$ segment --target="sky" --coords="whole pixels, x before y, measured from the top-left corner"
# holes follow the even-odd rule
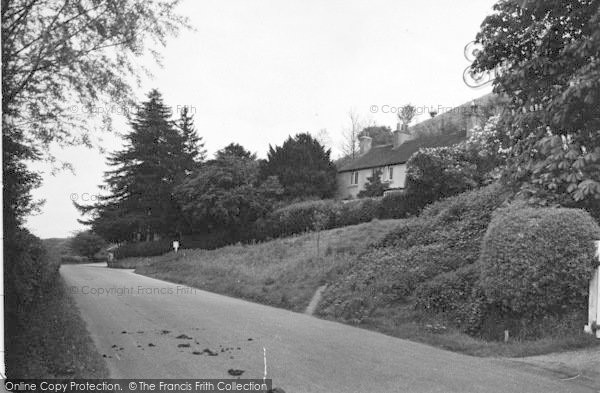
[[[349,127],[349,111],[355,111],[365,123],[396,127],[396,108],[411,102],[417,109],[416,122],[425,120],[433,107],[439,113],[492,91],[489,85],[475,89],[464,84],[463,73],[470,63],[465,55],[465,46],[473,41],[485,16],[491,13],[494,1],[488,0],[343,0],[199,0],[183,0],[177,10],[188,18],[193,28],[168,41],[166,48],[157,48],[163,56],[162,67],[144,62],[154,75],[144,79],[135,94],[139,102],[151,88],[157,88],[175,112],[183,106],[189,107],[210,156],[231,142],[235,142],[265,158],[269,145],[280,145],[287,137],[304,131],[316,135],[324,129],[333,158],[339,157],[343,130]],[[27,227],[36,235],[44,238],[69,236],[86,228],[76,221],[81,217],[71,202],[91,203],[95,200],[106,169],[106,152],[82,147],[53,150],[58,160],[72,163],[74,170],[52,174],[49,165],[37,163],[33,168],[42,172],[44,183],[33,195],[46,201],[40,213],[28,218]],[[115,135],[105,135],[101,146],[109,152],[121,149],[122,141]],[[129,130],[122,115],[113,115],[117,131],[125,133]]]

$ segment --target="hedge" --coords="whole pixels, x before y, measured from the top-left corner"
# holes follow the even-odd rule
[[[130,242],[121,244],[114,251],[114,258],[121,259],[131,257],[146,257],[163,255],[173,250],[172,243],[174,239],[163,239],[156,241],[152,241]],[[183,236],[179,241],[180,245],[180,249],[193,249],[197,248],[208,249],[213,249],[225,246],[229,243],[228,235],[223,233],[212,233],[208,234],[202,234]]]
[[[285,237],[318,229],[325,230],[368,222],[374,219],[393,219],[404,218],[418,213],[421,208],[420,202],[415,198],[403,192],[395,192],[380,198],[367,198],[347,201],[329,200],[319,200],[298,202],[276,209],[263,218],[259,219],[247,228],[238,229],[238,236],[234,238],[229,234],[225,233],[209,235],[191,235],[180,242],[182,248],[202,248],[211,249],[237,242],[263,241],[273,238]],[[126,243],[116,249],[115,254],[116,259],[139,256],[155,256],[164,254],[172,250],[172,239],[158,241]]]
[[[598,265],[593,240],[600,240],[600,228],[587,212],[577,209],[553,208],[532,208],[514,204],[496,213],[486,233],[483,241],[480,260],[482,268],[481,285],[489,302],[507,316],[537,318],[548,314],[555,315],[566,314],[569,310],[586,308],[589,282],[593,269]]]
[[[13,312],[30,307],[49,285],[54,285],[59,270],[59,261],[49,256],[42,241],[24,229],[17,229],[16,232],[8,232],[5,241],[5,253],[4,257],[6,294],[8,311]]]

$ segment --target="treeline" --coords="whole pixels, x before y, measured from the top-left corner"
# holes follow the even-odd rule
[[[215,157],[207,161],[202,138],[195,131],[192,117],[184,107],[177,121],[172,119],[172,113],[157,90],[152,90],[130,124],[131,130],[125,137],[125,149],[113,153],[107,160],[112,169],[105,173],[105,184],[101,186],[107,193],[94,205],[76,205],[81,212],[90,216],[83,223],[90,225],[91,230],[111,242],[163,241],[193,237],[197,240],[217,235],[227,243],[246,239],[251,225],[277,208],[298,200],[332,198],[336,185],[336,170],[329,151],[307,132],[287,139],[282,146],[270,146],[266,160],[258,160],[256,155],[235,142],[216,152]]]

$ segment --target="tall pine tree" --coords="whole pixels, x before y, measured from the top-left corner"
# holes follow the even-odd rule
[[[205,145],[202,137],[198,136],[194,126],[193,115],[190,114],[187,106],[184,106],[181,111],[179,120],[177,126],[181,133],[184,140],[184,156],[189,162],[186,163],[186,171],[190,172],[197,168],[198,164],[202,162],[206,159],[206,154]]]
[[[112,241],[135,240],[152,240],[156,235],[167,236],[184,230],[185,221],[173,196],[173,188],[186,178],[198,158],[202,158],[202,151],[195,150],[200,143],[194,131],[191,119],[187,115],[181,120],[182,130],[171,119],[171,109],[164,104],[161,94],[156,90],[151,90],[147,99],[139,108],[130,125],[132,130],[125,138],[125,148],[111,155],[108,160],[108,165],[115,168],[105,173],[106,185],[102,187],[110,193],[94,206],[78,206],[83,213],[90,212],[94,214],[93,220],[86,222],[91,224],[95,232]]]

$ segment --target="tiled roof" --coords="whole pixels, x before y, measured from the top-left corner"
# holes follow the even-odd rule
[[[459,143],[465,140],[465,132],[461,133],[456,133],[445,135],[439,135],[432,137],[421,137],[413,140],[407,141],[395,149],[391,144],[372,147],[367,153],[342,166],[337,172],[341,172],[380,167],[384,166],[404,163],[409,159],[412,154],[416,152],[421,148],[449,146]]]

